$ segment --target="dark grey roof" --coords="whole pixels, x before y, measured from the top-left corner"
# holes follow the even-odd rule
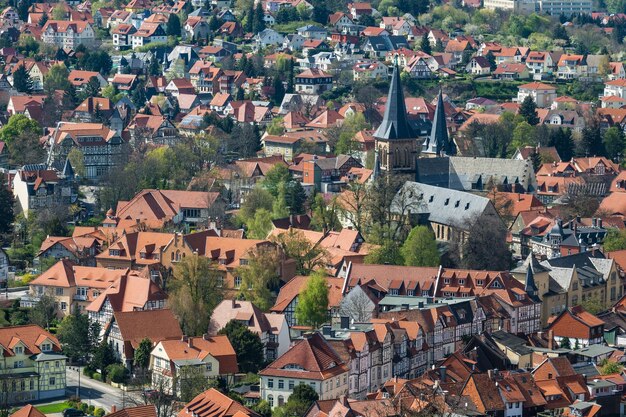
[[[374,134],[375,138],[386,140],[403,139],[415,138],[416,136],[412,128],[408,122],[406,108],[403,91],[400,82],[399,68],[395,64],[388,94],[383,121]]]
[[[398,49],[402,47],[409,47],[409,44],[407,40],[404,36],[396,36],[371,36],[367,38],[366,43],[368,43],[374,51],[381,52],[386,52]]]
[[[605,258],[604,254],[600,251],[588,251],[586,252],[548,259],[542,262],[542,265],[548,267],[571,268],[575,266],[578,268],[581,268],[585,266],[589,266],[595,269],[595,267],[590,258],[598,258],[603,259]]]
[[[572,366],[576,372],[577,374],[586,375],[587,377],[591,377],[595,376],[600,375],[600,374],[596,366],[592,363],[588,363],[580,362],[581,363],[572,364]]]
[[[450,163],[448,157],[436,157],[434,158],[418,158],[416,162],[416,182],[434,186],[448,188],[450,184]]]
[[[495,341],[503,345],[517,353],[521,355],[527,355],[532,353],[532,349],[526,346],[526,340],[518,337],[510,333],[505,332],[501,330],[492,333],[491,336]]]
[[[469,157],[459,157],[455,156],[450,158],[450,170],[455,174],[451,179],[451,188],[468,190],[472,190],[472,183],[475,183],[480,178],[484,186],[491,181],[495,185],[510,184],[508,185],[519,184],[525,191],[531,191],[537,187],[535,176],[531,161],[495,158]]]
[[[450,140],[448,133],[446,120],[445,109],[443,101],[442,91],[440,89],[438,96],[435,113],[430,135],[425,141],[423,145],[423,152],[438,155],[442,154],[449,155],[456,155],[456,146],[452,140]]]
[[[498,216],[488,198],[465,192],[438,187],[407,181],[395,196],[391,206],[392,212],[398,213],[403,211],[406,213],[429,216],[427,220],[441,224],[453,225],[462,229],[467,229],[472,226],[469,220],[475,220],[488,211],[493,215]]]

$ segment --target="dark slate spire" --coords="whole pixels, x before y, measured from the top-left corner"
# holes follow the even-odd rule
[[[532,269],[532,262],[527,265],[525,284],[525,290],[529,297],[535,301],[538,299],[537,295],[538,289],[536,286],[534,279],[534,275]]]
[[[439,155],[441,154],[450,155],[456,155],[456,147],[453,141],[450,140],[448,133],[445,112],[445,108],[443,100],[442,92],[440,89],[438,97],[436,108],[430,135],[423,144],[423,152]]]
[[[403,92],[400,82],[400,78],[398,66],[394,65],[393,73],[387,99],[383,121],[374,134],[375,138],[384,140],[405,139],[415,138],[416,136],[408,122],[407,118],[406,109]]]

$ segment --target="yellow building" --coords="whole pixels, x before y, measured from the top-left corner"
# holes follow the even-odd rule
[[[65,396],[66,382],[66,357],[62,354],[59,342],[53,335],[36,325],[25,325],[0,328],[0,391],[10,404],[27,402]]]
[[[546,327],[549,317],[558,315],[567,308],[588,302],[602,309],[608,308],[623,296],[623,285],[618,273],[617,266],[613,259],[606,259],[600,251],[591,251],[567,256],[549,259],[540,263],[530,254],[523,265],[511,271],[514,277],[522,282],[526,282],[526,276],[529,264],[531,269],[537,289],[537,293],[542,302],[542,311],[541,318],[542,326]]]

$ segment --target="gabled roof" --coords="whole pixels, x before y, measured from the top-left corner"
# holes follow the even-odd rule
[[[232,417],[237,416],[246,417],[260,417],[257,413],[249,409],[213,388],[212,388],[198,395],[192,400],[178,413],[178,417]]]
[[[50,341],[53,352],[60,352],[61,348],[59,342],[56,337],[47,331],[36,325],[25,325],[21,326],[11,326],[0,328],[0,346],[4,351],[4,356],[15,356],[14,349],[19,343],[24,346],[25,354],[30,355],[34,355],[42,353],[41,346],[45,341]]]
[[[333,348],[329,344],[320,333],[316,333],[305,335],[304,339],[299,341],[280,357],[258,373],[261,375],[291,377],[302,379],[323,380],[348,372],[348,367]]]
[[[130,312],[136,309],[143,309],[148,301],[166,300],[167,294],[157,284],[150,279],[131,274],[123,276],[116,282],[103,292],[87,307],[87,311],[91,311],[96,312],[100,311],[106,300],[108,300],[114,312]]]
[[[148,404],[150,405],[145,405],[133,407],[127,407],[118,411],[110,413],[105,417],[157,417],[156,408],[153,404]]]
[[[168,309],[155,309],[153,310],[132,311],[124,312],[113,312],[114,318],[120,331],[121,337],[124,340],[126,353],[130,352],[127,345],[128,343],[135,350],[144,338],[148,338],[154,343],[167,339],[182,337],[182,331],[178,322],[172,311]]]
[[[189,337],[178,337],[177,339],[163,340],[160,343],[171,362],[194,360],[203,360],[209,355],[213,356],[219,363],[219,375],[236,374],[238,370],[236,354],[227,336],[223,335],[215,335],[217,336]]]
[[[28,404],[13,413],[8,416],[10,417],[46,417],[45,415],[36,408],[30,404]]]

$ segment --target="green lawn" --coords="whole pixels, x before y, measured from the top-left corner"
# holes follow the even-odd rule
[[[40,406],[36,406],[37,409],[41,412],[45,414],[55,413],[59,413],[70,407],[69,403],[65,402],[62,402],[58,403],[48,404]]]

